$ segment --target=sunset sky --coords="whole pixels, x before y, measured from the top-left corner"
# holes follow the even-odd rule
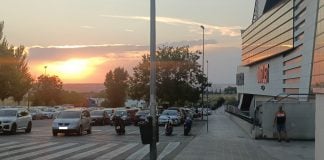
[[[46,71],[43,66],[47,66],[46,73],[52,75],[57,75],[66,83],[103,83],[106,73],[118,66],[126,68],[131,75],[133,67],[141,60],[142,55],[149,52],[149,26],[150,0],[0,0],[0,20],[5,22],[4,34],[10,44],[17,45],[23,45],[27,47],[30,70],[35,78]],[[209,61],[209,80],[214,83],[235,83],[236,66],[240,63],[241,44],[240,31],[250,25],[255,0],[156,0],[157,13],[157,44],[178,46],[185,45],[190,45],[193,50],[202,49],[202,30],[199,25],[204,25],[206,34],[205,59]]]

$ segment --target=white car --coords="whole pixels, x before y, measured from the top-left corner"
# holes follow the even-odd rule
[[[159,115],[158,123],[159,125],[163,125],[169,122],[170,121],[172,125],[179,125],[181,122],[180,113],[176,110],[164,110],[160,116]]]
[[[42,113],[44,117],[48,119],[52,119],[56,117],[57,116],[59,112],[57,111],[53,108],[45,108],[47,109],[43,109]]]
[[[26,109],[18,108],[9,108],[5,109],[1,109],[0,112],[0,132],[5,132],[13,134],[15,134],[17,130],[23,130],[27,133],[30,133],[32,128],[32,118],[28,111]]]

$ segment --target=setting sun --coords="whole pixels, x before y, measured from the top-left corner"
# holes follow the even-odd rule
[[[69,60],[62,63],[61,65],[57,66],[58,67],[58,71],[63,74],[66,75],[82,75],[80,74],[85,73],[87,67],[87,63],[89,63],[85,60],[81,60],[73,59],[74,60]]]

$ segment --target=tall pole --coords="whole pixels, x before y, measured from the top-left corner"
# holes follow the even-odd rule
[[[152,142],[150,145],[150,160],[156,160],[157,158],[157,150],[156,146],[157,136],[157,126],[156,120],[157,122],[156,115],[156,24],[155,26],[156,21],[155,8],[156,10],[155,0],[151,0],[150,11],[150,60],[150,113],[152,117],[152,131],[153,135],[152,138]]]
[[[208,126],[209,128],[208,123],[208,118],[209,104],[209,98],[208,100],[209,93],[208,86],[207,89],[207,93],[206,97],[207,101],[207,133],[208,131]],[[209,68],[208,64],[208,60],[206,61],[207,63],[207,84],[208,82],[208,68]]]
[[[46,77],[46,74],[47,66],[44,66],[44,74]]]
[[[200,27],[202,28],[203,32],[203,47],[202,45],[203,49],[202,54],[203,54],[202,61],[202,66],[203,76],[204,74],[204,32],[205,28],[202,24]],[[202,84],[202,103],[201,101],[202,105],[202,115],[201,119],[203,120],[203,118],[204,114],[203,116],[204,110],[204,81]]]

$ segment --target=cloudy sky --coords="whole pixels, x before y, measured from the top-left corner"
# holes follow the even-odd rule
[[[46,73],[60,76],[64,83],[103,83],[106,72],[119,66],[125,68],[132,74],[132,69],[140,60],[142,55],[149,52],[149,26],[150,0],[0,0],[0,20],[5,22],[4,34],[10,44],[27,46],[30,70],[35,78],[46,71],[43,66],[47,66]],[[235,83],[236,66],[240,63],[240,30],[249,26],[251,22],[254,0],[156,0],[157,12],[157,44],[180,45],[190,45],[193,50],[202,49],[202,30],[199,25],[205,25],[205,35],[206,42],[205,51],[205,59],[209,61],[209,73],[210,81],[214,83]]]

